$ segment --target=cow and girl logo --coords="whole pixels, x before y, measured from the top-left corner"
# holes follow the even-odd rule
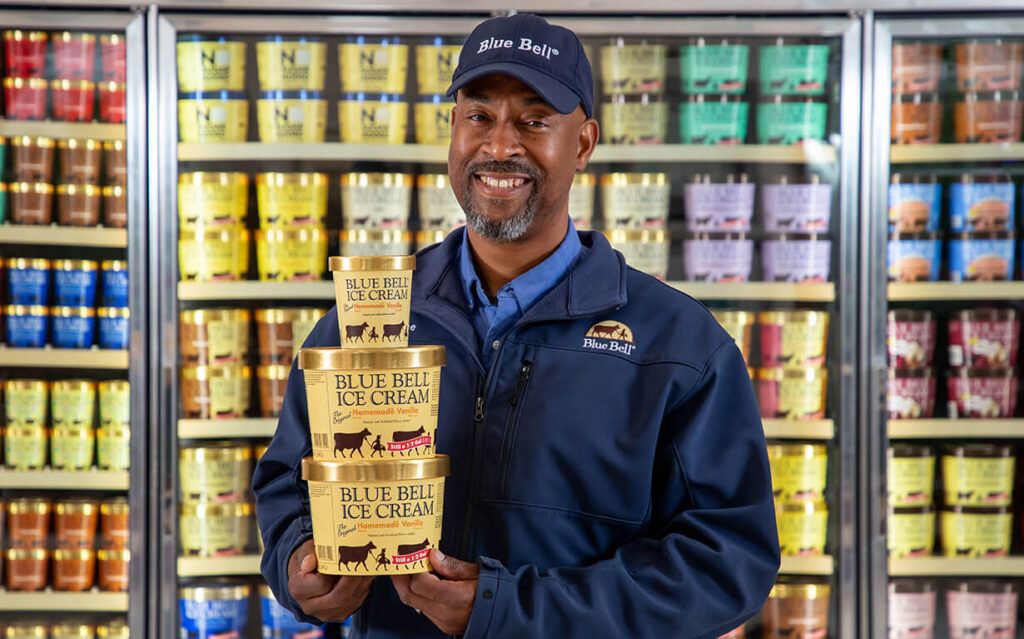
[[[378,548],[372,541],[360,546],[338,546],[338,572],[344,567],[347,572],[351,563],[353,569],[360,567],[364,570],[371,570],[365,563],[370,560],[374,571],[381,572],[386,571],[389,566],[403,566],[410,570],[416,567],[421,562],[426,560],[431,549],[431,545],[429,539],[424,539],[421,543],[398,545],[394,554],[389,554],[386,547]]]
[[[383,443],[381,434],[376,435],[372,442],[367,441],[374,435],[365,427],[357,433],[334,433],[334,457],[338,458],[339,453],[342,458],[353,458],[357,452],[364,459],[363,446],[369,443],[370,452],[369,457],[379,456],[383,458],[387,452],[391,458],[396,454],[405,457],[407,452],[422,448],[422,453],[428,453],[433,445],[433,436],[426,431],[425,427],[421,426],[415,430],[405,431],[394,431],[389,441]]]
[[[628,325],[617,321],[608,320],[594,324],[588,329],[584,336],[582,346],[587,349],[621,353],[630,355],[636,347],[633,331]]]
[[[345,339],[346,343],[371,342],[393,342],[403,339],[408,340],[408,327],[404,321],[396,324],[383,324],[379,333],[376,326],[371,326],[365,321],[357,325],[345,325]]]

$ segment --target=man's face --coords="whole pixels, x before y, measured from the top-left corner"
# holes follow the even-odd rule
[[[587,120],[580,106],[571,114],[560,114],[520,80],[504,75],[489,75],[473,81],[459,90],[452,116],[452,139],[449,151],[449,174],[453,190],[465,213],[470,227],[485,238],[506,242],[529,238],[531,230],[567,215],[569,190],[576,171],[585,168],[593,144],[583,153],[586,137],[581,141],[581,133]],[[593,129],[593,141],[596,142],[596,123],[590,122]]]

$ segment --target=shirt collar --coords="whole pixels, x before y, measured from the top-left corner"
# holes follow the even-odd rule
[[[561,280],[580,254],[582,245],[571,218],[569,219],[567,232],[559,246],[542,262],[503,286],[498,292],[512,290],[523,313]],[[494,305],[487,296],[474,265],[467,232],[464,232],[460,248],[459,269],[465,295],[471,310],[481,307]]]

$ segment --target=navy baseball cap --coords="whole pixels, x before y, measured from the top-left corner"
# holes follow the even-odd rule
[[[495,74],[507,75],[518,79],[533,89],[538,95],[559,112],[565,114],[571,113],[580,103],[588,117],[593,117],[593,80],[591,67],[579,38],[571,31],[563,27],[552,25],[539,16],[531,14],[516,14],[511,16],[490,19],[478,25],[465,41],[447,96],[451,97],[466,84],[480,77]]]

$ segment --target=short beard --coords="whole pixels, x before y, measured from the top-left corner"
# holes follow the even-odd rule
[[[512,162],[501,163],[495,162],[487,162],[473,165],[467,169],[468,177],[463,199],[467,225],[483,238],[505,243],[519,241],[532,226],[537,210],[537,196],[540,178],[538,172],[531,167]],[[473,180],[476,172],[521,173],[528,175],[533,183],[533,189],[521,211],[510,217],[497,221],[492,221],[473,208],[472,199]]]

